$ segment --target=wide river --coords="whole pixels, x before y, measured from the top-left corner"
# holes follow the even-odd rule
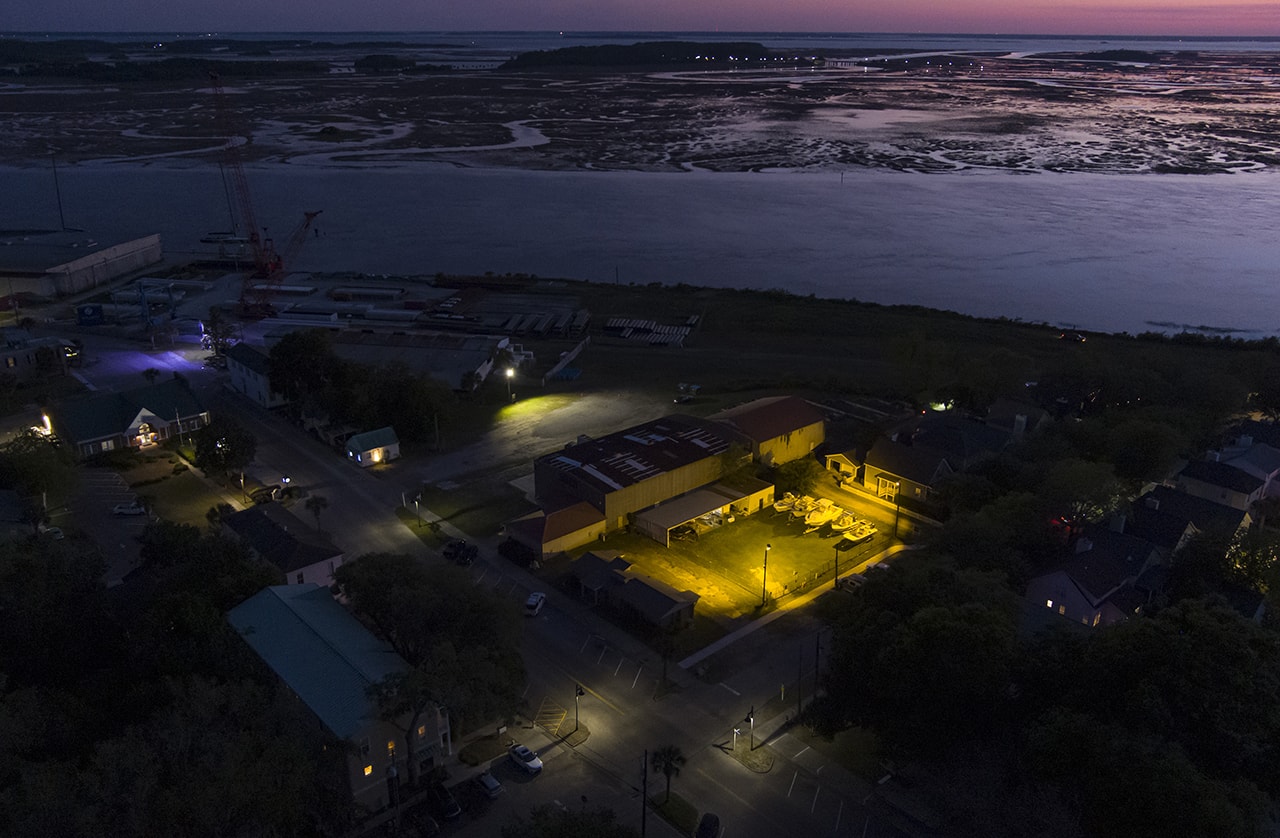
[[[521,273],[599,281],[783,289],[794,294],[921,306],[1104,331],[1170,331],[1202,327],[1257,338],[1280,333],[1280,176],[1267,172],[1216,176],[968,173],[926,175],[881,171],[834,173],[664,173],[544,172],[410,163],[357,168],[277,165],[246,167],[260,223],[281,241],[308,210],[321,209],[318,238],[309,238],[296,265],[299,271],[356,271],[370,274]],[[58,167],[65,222],[104,242],[159,232],[172,259],[210,247],[197,242],[208,231],[229,229],[228,208],[219,168],[172,161]],[[51,171],[46,167],[0,169],[0,230],[58,227],[59,215]]]

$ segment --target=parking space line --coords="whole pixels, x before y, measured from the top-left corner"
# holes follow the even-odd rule
[[[721,686],[725,689],[731,693],[736,696],[740,696],[741,694],[740,692],[734,689],[723,682],[720,682],[720,686]]]
[[[622,666],[625,661],[625,658],[620,658],[617,666],[615,669],[614,676],[617,676]]]
[[[802,750],[798,752],[794,755],[793,759],[800,757],[804,753],[809,750],[810,750],[810,746],[806,746]]]
[[[631,686],[632,689],[634,689],[637,683],[641,673],[643,670],[643,666],[639,666],[637,670],[635,677]]]
[[[798,771],[793,773],[793,777],[786,797],[790,798],[795,786],[796,780],[798,776]]]
[[[597,661],[597,665],[601,663],[604,655],[608,649],[607,647],[602,647],[599,655]]]
[[[821,786],[816,786],[813,799],[811,806],[811,814],[816,811],[816,805],[818,801],[821,788]]]

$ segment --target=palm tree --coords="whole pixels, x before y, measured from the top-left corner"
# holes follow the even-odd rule
[[[160,370],[154,367],[146,368],[142,373],[143,376],[146,380],[148,385],[154,384],[161,374]]]
[[[686,762],[686,758],[678,746],[669,745],[658,749],[651,754],[651,762],[653,773],[662,773],[666,778],[666,796],[664,803],[669,800],[672,777],[678,776],[680,769]]]
[[[311,495],[305,502],[305,507],[314,515],[316,520],[317,530],[320,530],[320,520],[321,514],[329,505],[328,499],[321,495]]]

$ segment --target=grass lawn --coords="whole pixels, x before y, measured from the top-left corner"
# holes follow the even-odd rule
[[[474,537],[485,537],[495,534],[506,521],[535,510],[535,506],[527,501],[522,493],[504,482],[496,480],[474,479],[463,483],[424,487],[421,504],[444,521]],[[409,507],[408,512],[413,515],[414,510]]]
[[[698,809],[673,791],[668,797],[664,793],[651,798],[651,805],[654,810],[667,821],[674,826],[681,835],[692,835],[697,826],[699,815]],[[656,783],[665,784],[665,778],[659,775]]]
[[[873,731],[855,725],[830,737],[817,734],[804,725],[797,725],[791,731],[792,735],[869,783],[876,783],[885,773],[881,760],[879,740]]]

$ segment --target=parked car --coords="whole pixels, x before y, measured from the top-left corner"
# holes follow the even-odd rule
[[[63,540],[65,536],[61,528],[54,526],[48,526],[44,524],[38,524],[38,530],[41,535],[52,540]]]
[[[856,591],[862,587],[866,582],[866,577],[862,575],[853,574],[838,579],[835,584],[835,589],[851,592]]]
[[[442,817],[451,820],[460,816],[462,812],[461,806],[451,792],[441,784],[435,783],[428,787],[428,801],[433,810]]]
[[[456,539],[447,543],[442,550],[442,554],[445,558],[455,562],[461,566],[470,566],[478,554],[478,546],[462,539]]]
[[[719,838],[721,831],[720,821],[718,816],[712,813],[704,813],[694,833],[694,838]]]
[[[112,510],[115,515],[133,516],[146,514],[147,509],[139,500],[135,499],[126,503],[120,503],[115,505]]]
[[[531,775],[538,775],[542,770],[543,764],[537,754],[523,744],[513,744],[508,751],[510,760],[522,770]]]
[[[479,787],[490,799],[497,798],[504,790],[501,782],[488,771],[485,771],[476,776],[476,783]]]
[[[528,597],[525,604],[525,610],[526,616],[533,617],[538,615],[544,607],[546,599],[546,594],[541,592],[533,592]]]

